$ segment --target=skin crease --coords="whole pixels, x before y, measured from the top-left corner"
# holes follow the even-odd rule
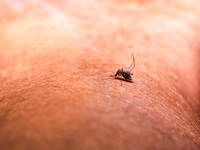
[[[2,0],[0,4],[0,113],[0,150],[14,149],[18,150],[29,149],[68,149],[99,150],[103,149],[116,150],[132,149],[136,150],[155,149],[186,149],[200,149],[200,123],[199,119],[200,109],[200,58],[200,40],[200,13],[199,9],[200,3],[194,0],[163,1],[127,0],[103,1],[93,0],[46,1],[32,0]],[[135,56],[136,65],[132,73],[133,82],[122,82],[109,76],[115,74],[117,70],[122,68],[128,72],[129,66],[132,62],[132,52]]]

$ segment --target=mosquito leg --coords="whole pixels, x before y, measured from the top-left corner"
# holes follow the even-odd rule
[[[132,52],[133,60],[133,61],[129,68],[131,68],[131,67],[135,61],[133,53]]]
[[[132,69],[128,72],[130,72],[134,69],[135,65],[135,59],[133,54],[132,52],[133,58],[133,62],[129,68],[133,65]]]

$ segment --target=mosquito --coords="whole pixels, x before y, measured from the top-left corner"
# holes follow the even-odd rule
[[[122,69],[118,69],[115,75],[115,79],[116,77],[117,76],[123,76],[124,79],[128,81],[131,81],[132,79],[131,75],[134,75],[130,72],[134,69],[135,65],[135,59],[133,54],[132,52],[133,60],[133,61],[129,68],[132,70],[128,71],[123,71],[123,67]],[[121,81],[121,86],[122,84],[122,79]]]

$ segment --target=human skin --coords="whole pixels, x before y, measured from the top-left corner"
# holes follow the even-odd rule
[[[200,3],[194,0],[164,1],[127,1],[114,0],[105,1],[91,0],[83,1],[77,0],[61,1],[47,1],[31,0],[13,1],[2,0],[0,4],[0,103],[0,150],[14,149],[19,150],[27,149],[32,150],[38,149],[96,150],[116,150],[175,149],[200,149],[200,123],[199,119],[200,109],[200,48],[200,13],[199,9]],[[132,82],[121,81],[112,77],[120,67],[127,71],[132,61],[132,52],[135,56],[136,65],[133,71]]]

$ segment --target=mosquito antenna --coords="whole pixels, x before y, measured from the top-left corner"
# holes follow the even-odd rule
[[[130,67],[129,67],[130,69],[132,65],[133,65],[132,69],[128,72],[130,72],[134,69],[135,65],[135,59],[133,54],[132,52],[133,57],[133,61]]]

